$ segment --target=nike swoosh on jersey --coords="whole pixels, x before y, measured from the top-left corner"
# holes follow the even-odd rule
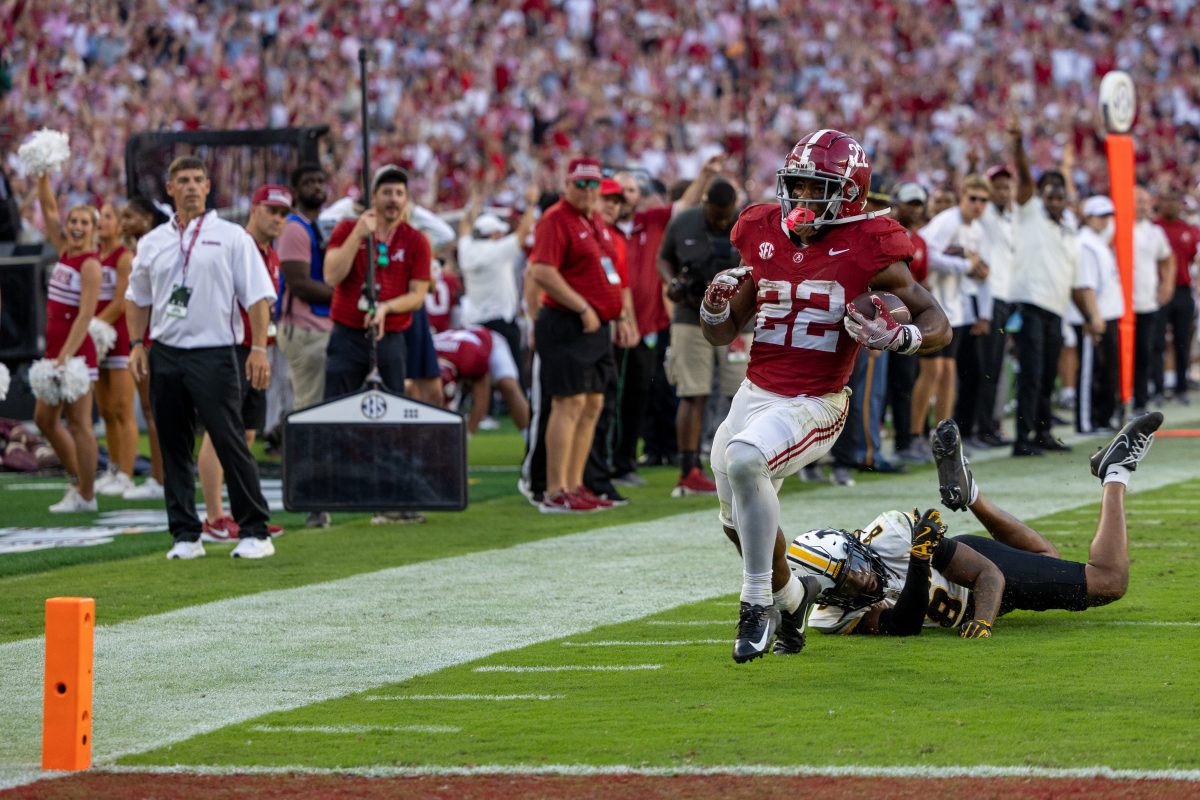
[[[837,250],[831,249],[827,252],[829,256],[834,256],[848,252],[851,248],[843,248],[845,249]]]

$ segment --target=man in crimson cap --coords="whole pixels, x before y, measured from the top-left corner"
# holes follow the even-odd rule
[[[279,288],[280,259],[272,244],[281,234],[293,204],[293,197],[288,187],[272,184],[263,184],[252,195],[250,215],[246,227],[255,242],[272,285]],[[224,473],[211,441],[206,432],[198,457],[198,472],[205,504],[205,516],[200,541],[216,543],[238,540],[239,526],[223,509],[221,489]],[[247,445],[253,444],[258,430],[266,427],[267,407],[267,389],[256,389],[244,381],[242,387],[242,418]],[[236,348],[240,368],[244,374],[246,360],[253,349],[247,312],[239,306],[245,333],[242,342]],[[273,318],[268,328],[268,342],[266,348],[259,348],[272,363],[278,361],[275,345],[275,322]],[[268,534],[277,536],[283,533],[282,527],[268,524]]]
[[[562,199],[546,210],[536,228],[526,276],[544,290],[534,328],[535,372],[541,379],[534,388],[549,414],[539,414],[539,430],[532,436],[523,471],[523,482],[533,494],[542,493],[539,509],[545,513],[587,512],[613,505],[610,501],[594,496],[584,484],[584,467],[592,446],[596,423],[602,408],[604,391],[614,370],[610,322],[630,323],[623,301],[624,280],[617,269],[619,258],[614,235],[599,210],[603,177],[598,160],[577,157],[568,166]]]

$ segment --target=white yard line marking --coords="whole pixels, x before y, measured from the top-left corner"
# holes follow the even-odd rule
[[[94,764],[100,766],[128,754],[147,751],[267,714],[374,689],[502,652],[634,620],[735,592],[741,583],[741,563],[715,525],[715,505],[699,511],[376,571],[324,583],[235,597],[105,626],[103,605],[96,610]],[[40,751],[44,641],[39,637],[0,645],[0,789],[37,779]],[[848,503],[844,487],[823,487],[781,499],[781,524],[787,532],[817,526],[856,528],[883,509],[937,504],[936,476],[924,472],[871,483],[869,497]],[[1083,462],[1056,462],[1054,492],[1046,492],[1048,470],[997,457],[995,466],[977,471],[985,493],[1024,518],[1031,518],[1087,504],[1097,508],[1101,489]],[[1131,486],[1136,493],[1196,477],[1194,462],[1183,458],[1156,462],[1136,474]],[[455,586],[457,618],[471,620],[470,635],[457,637],[453,649],[429,636],[429,620],[443,614],[446,586]],[[971,515],[957,515],[949,521],[956,534],[981,530]],[[195,664],[221,663],[220,674],[195,670]],[[731,629],[737,619],[736,602],[728,608]]]
[[[718,625],[731,626],[737,621],[732,622],[730,619],[723,619],[717,620],[649,620],[644,624],[656,626],[714,626]]]
[[[602,641],[580,642],[565,641],[560,644],[565,647],[627,647],[650,646],[679,646],[725,644],[731,643],[726,639],[698,639],[694,640],[635,641],[607,640]]]
[[[556,694],[418,694],[414,695],[372,695],[362,698],[367,701],[547,701],[564,699],[566,695]]]
[[[1166,780],[1200,782],[1200,770],[1134,770],[1095,766],[1076,768],[1054,768],[994,765],[928,767],[914,766],[884,766],[874,767],[831,765],[666,767],[600,766],[584,764],[552,765],[535,764],[523,765],[504,764],[463,767],[376,767],[324,769],[300,765],[272,767],[152,766],[109,766],[93,768],[92,772],[182,775],[280,775],[294,773],[309,775],[348,775],[370,777],[481,776],[547,775],[554,776],[690,776],[797,777],[811,776],[834,777],[922,778],[1005,778],[1142,780]]]
[[[1095,626],[1151,626],[1174,627],[1200,627],[1200,622],[1194,621],[1149,621],[1101,620],[1070,620],[1060,624]]]
[[[537,666],[489,665],[475,667],[473,671],[479,673],[537,673],[560,672],[574,672],[645,671],[662,669],[662,664],[641,664],[639,665],[571,665]]]
[[[249,730],[265,733],[313,733],[336,734],[360,734],[402,732],[441,733],[461,733],[461,728],[453,726],[423,725],[345,725],[335,726],[313,725],[252,725]]]

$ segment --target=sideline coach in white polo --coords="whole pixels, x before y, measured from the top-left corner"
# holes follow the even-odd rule
[[[205,209],[211,185],[204,163],[189,155],[174,160],[168,170],[167,191],[176,206],[175,218],[151,231],[139,241],[126,296],[131,343],[130,370],[139,381],[149,367],[151,403],[164,459],[166,508],[174,545],[166,556],[170,559],[190,559],[205,555],[200,539],[202,526],[195,509],[194,446],[197,414],[210,436],[226,477],[233,515],[240,527],[240,540],[232,555],[243,558],[263,558],[275,553],[266,525],[270,513],[262,494],[257,467],[245,442],[241,414],[241,380],[248,380],[255,389],[265,389],[271,380],[266,353],[270,308],[276,296],[253,239],[246,230]],[[240,375],[235,347],[244,337],[238,305],[248,309],[252,343],[244,375]],[[149,358],[143,338],[149,316],[151,345]]]

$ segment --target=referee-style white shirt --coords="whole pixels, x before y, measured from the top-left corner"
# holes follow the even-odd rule
[[[1071,302],[1071,290],[1077,283],[1079,248],[1077,232],[1067,224],[1059,224],[1050,218],[1040,197],[1035,193],[1027,202],[1016,206],[1013,227],[1016,249],[1010,286],[1012,302],[1032,304],[1060,316],[1064,316]],[[1064,213],[1063,222],[1067,223],[1069,217]]]
[[[240,343],[244,335],[238,304],[248,309],[261,300],[275,301],[276,295],[254,240],[244,228],[222,219],[213,210],[192,221],[182,233],[174,219],[152,230],[138,242],[126,296],[127,300],[143,307],[151,307],[150,336],[156,342],[183,349],[230,346]],[[186,285],[191,291],[186,317],[179,318],[166,314],[169,299],[177,286]],[[185,258],[190,248],[190,259]]]

